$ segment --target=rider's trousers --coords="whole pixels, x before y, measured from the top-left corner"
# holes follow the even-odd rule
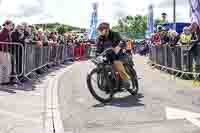
[[[123,80],[128,80],[129,78],[128,74],[127,74],[122,62],[120,61],[116,61],[112,62],[114,63],[115,70],[119,73],[120,78]]]

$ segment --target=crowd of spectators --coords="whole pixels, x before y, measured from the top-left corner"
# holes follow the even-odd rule
[[[45,46],[55,44],[69,44],[69,42],[73,43],[74,44],[81,42],[87,42],[89,41],[79,37],[75,34],[70,34],[64,33],[66,34],[60,34],[57,32],[53,32],[45,31],[42,29],[37,29],[32,25],[27,24],[29,23],[22,23],[15,26],[15,25],[12,21],[8,20],[6,21],[5,21],[1,29],[0,30],[0,42],[12,42],[24,44],[35,44],[39,46]]]
[[[195,73],[200,73],[200,51],[199,53],[200,47],[200,31],[199,22],[197,21],[193,21],[190,26],[186,27],[184,27],[182,33],[179,34],[175,31],[171,29],[166,29],[165,27],[159,26],[158,26],[156,30],[152,35],[150,41],[152,42],[149,44],[156,46],[160,46],[165,45],[173,47],[176,46],[186,46],[188,47],[184,47],[184,57],[187,57],[188,61],[187,61],[193,70],[191,70],[197,72]],[[198,76],[199,81],[200,80],[200,76]],[[178,56],[177,57],[178,59]]]
[[[169,45],[171,46],[190,45],[191,40],[194,40],[196,36],[194,35],[192,35],[191,28],[192,27],[185,27],[183,28],[183,32],[180,34],[179,34],[174,30],[163,27],[159,25],[158,27],[157,25],[157,28],[151,36],[151,44],[156,45]]]
[[[57,32],[50,32],[46,30],[40,29],[41,28],[37,29],[35,26],[24,22],[16,25],[12,22],[12,21],[8,20],[3,23],[3,24],[0,29],[0,83],[3,82],[9,82],[9,78],[8,78],[10,74],[18,74],[22,72],[22,67],[21,67],[16,70],[15,65],[23,64],[22,63],[22,48],[18,48],[11,51],[8,50],[13,49],[9,46],[15,43],[21,44],[25,47],[23,47],[24,49],[28,45],[36,46],[38,48],[42,48],[46,46],[52,47],[53,46],[62,45],[73,46],[78,52],[81,50],[77,49],[81,47],[86,47],[90,45],[90,42],[84,38],[79,36],[79,35],[72,33],[68,33],[60,34]],[[12,54],[12,59],[14,54],[15,56],[15,63],[10,59],[7,57],[11,57]],[[2,82],[3,79],[7,79],[3,81]]]

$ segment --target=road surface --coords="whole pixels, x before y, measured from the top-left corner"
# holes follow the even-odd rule
[[[176,80],[178,81],[169,80],[171,76],[161,73],[159,70],[153,69],[146,63],[146,57],[135,56],[134,58],[138,74],[141,79],[139,82],[140,88],[138,96],[132,96],[128,93],[124,93],[116,95],[114,100],[109,105],[102,105],[91,96],[86,84],[86,76],[94,67],[90,61],[85,61],[76,63],[60,78],[58,89],[58,93],[61,115],[63,121],[63,125],[66,133],[162,133],[200,133],[200,88],[194,87],[190,81],[186,81]]]

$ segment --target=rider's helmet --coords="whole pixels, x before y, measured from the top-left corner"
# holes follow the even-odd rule
[[[110,24],[106,22],[101,22],[103,23],[100,23],[97,29],[97,30],[101,31],[105,29],[110,29]]]

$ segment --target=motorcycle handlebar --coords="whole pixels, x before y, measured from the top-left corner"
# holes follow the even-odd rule
[[[100,54],[97,53],[97,57],[100,56],[102,56],[106,54],[107,52],[108,51],[113,49],[111,48],[109,48],[107,49]]]

